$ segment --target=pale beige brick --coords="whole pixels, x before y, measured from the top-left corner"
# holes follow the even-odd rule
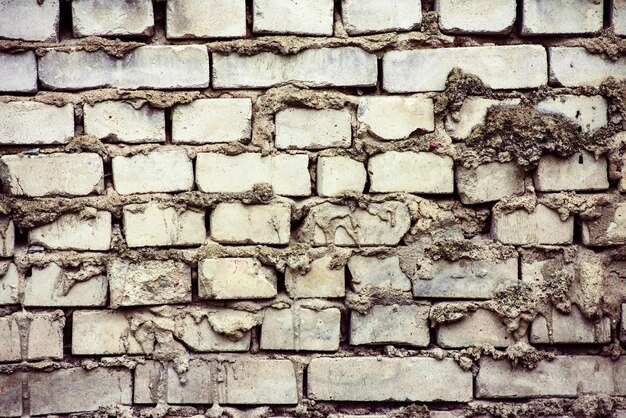
[[[434,107],[433,100],[424,96],[413,96],[409,97],[395,96],[373,96],[360,99],[358,113],[358,121],[377,137],[386,140],[399,140],[408,138],[416,130],[429,132],[434,130]]]
[[[256,299],[271,298],[277,295],[277,276],[274,269],[263,265],[255,258],[222,258],[220,259],[208,259],[198,262],[198,275],[199,297],[203,299]]]
[[[346,148],[351,145],[351,114],[344,110],[328,109],[288,108],[277,113],[275,117],[276,132],[275,137],[275,144],[278,149],[322,149],[334,147]]]
[[[603,28],[603,3],[598,1],[560,0],[522,0],[523,4],[522,13],[522,34],[526,35],[567,34],[582,34],[595,33],[599,31]]]
[[[67,250],[107,251],[110,247],[112,234],[111,217],[111,213],[106,211],[98,211],[94,210],[84,210],[78,213],[72,213],[60,216],[58,219],[51,223],[34,228],[28,232],[28,241],[29,245],[41,245],[48,249]]]
[[[608,175],[608,165],[606,157],[595,158],[594,155],[586,151],[580,151],[570,157],[564,158],[559,158],[554,156],[548,155],[541,158],[534,174],[534,181],[536,189],[543,192],[570,190],[578,191],[601,190],[605,190],[609,188]]]
[[[424,347],[428,346],[430,342],[428,319],[430,306],[414,305],[374,305],[364,314],[355,311],[351,311],[350,322],[350,345],[368,345],[397,344]]]
[[[272,350],[319,351],[335,351],[339,349],[341,313],[338,308],[332,308],[317,310],[304,308],[297,305],[287,309],[275,309],[271,308],[265,311],[261,332],[261,349]]]
[[[348,261],[348,268],[352,277],[351,284],[354,290],[358,292],[368,287],[389,287],[404,291],[411,291],[411,282],[404,272],[400,268],[400,260],[398,256],[394,256],[383,258],[354,255]]]
[[[74,108],[70,103],[60,107],[37,102],[23,101],[13,101],[6,103],[0,103],[0,144],[4,145],[13,144],[66,144],[74,137]]]
[[[46,41],[53,42],[57,40],[57,34],[59,22],[60,4],[60,0],[47,0],[43,2],[35,0],[5,0],[0,3],[0,38],[25,40],[26,41]]]
[[[165,143],[165,115],[164,110],[154,108],[146,104],[137,109],[134,104],[118,101],[106,101],[92,105],[86,104],[83,108],[85,133],[111,142],[136,143]]]
[[[253,32],[261,34],[279,34],[312,35],[333,36],[333,19],[334,5],[333,0],[300,0],[296,2],[289,0],[253,0]]]
[[[460,166],[456,167],[456,183],[461,202],[464,204],[474,204],[490,202],[499,200],[504,197],[522,193],[524,189],[525,172],[513,162],[505,163],[492,162],[492,163],[483,164],[471,169]]]
[[[626,202],[620,202],[609,206],[605,206],[600,209],[601,213],[598,218],[582,222],[582,238],[584,245],[593,247],[600,246],[604,246],[621,245],[626,243]]]
[[[15,226],[13,221],[11,218],[4,216],[0,216],[0,257],[9,257],[13,256],[15,247]]]
[[[472,1],[460,0],[437,0],[436,5],[439,18],[439,27],[443,33],[462,34],[474,33],[477,34],[504,34],[510,32],[516,20],[516,12],[517,4],[515,0],[476,0]]]
[[[80,37],[87,36],[103,36],[152,35],[154,23],[154,12],[151,0],[135,0],[131,1],[121,0],[73,0],[72,5],[72,21],[74,36]]]
[[[611,321],[609,317],[604,317],[595,322],[585,317],[577,306],[573,305],[570,313],[564,313],[552,308],[547,314],[548,318],[539,315],[532,323],[530,334],[530,342],[543,344],[566,343],[576,344],[583,343],[606,343],[610,342],[611,336]]]
[[[437,342],[440,347],[445,348],[460,348],[472,346],[482,346],[487,344],[496,347],[505,347],[514,342],[513,337],[507,332],[506,327],[494,312],[482,309],[477,310],[469,313],[458,321],[440,324],[437,331]]]
[[[290,207],[283,204],[257,205],[244,205],[240,203],[219,203],[211,213],[210,222],[211,238],[218,242],[228,244],[244,244],[248,243],[261,244],[288,244],[290,239],[290,232],[291,212]]]
[[[246,33],[246,5],[245,0],[168,0],[166,26],[167,37],[171,39],[192,38],[222,38],[245,37]]]
[[[532,244],[550,244],[554,245],[571,243],[573,239],[573,217],[569,217],[566,221],[561,220],[560,215],[555,211],[539,203],[531,214],[522,208],[509,213],[498,213],[494,214],[492,224],[492,236],[499,241],[505,244],[521,245]]]
[[[344,156],[333,156],[331,157],[318,157],[317,164],[317,194],[320,196],[335,196],[348,192],[363,193],[366,184],[367,176],[365,167],[363,163]]]
[[[0,264],[0,306],[5,305],[15,304],[19,303],[19,291],[20,275],[15,264],[9,261],[2,261]]]
[[[331,254],[325,256],[311,261],[310,268],[306,273],[302,273],[289,267],[285,271],[285,285],[287,293],[293,298],[325,297],[332,298],[345,296],[345,267],[333,268],[331,265],[333,258]]]
[[[383,32],[407,31],[420,26],[422,19],[421,0],[388,0],[383,2],[375,0],[342,0],[342,14],[344,26],[349,35]]]

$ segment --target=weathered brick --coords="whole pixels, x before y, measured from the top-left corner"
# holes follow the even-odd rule
[[[126,89],[150,88],[159,89],[204,88],[209,87],[209,59],[206,47],[199,45],[181,45],[179,46],[144,46],[131,51],[122,58],[115,58],[103,51],[93,52],[78,50],[69,52],[53,50],[47,51],[45,55],[39,59],[39,79],[44,87],[55,90],[79,90],[91,88],[108,87]]]
[[[470,2],[463,0],[438,0],[436,4],[439,17],[439,27],[441,31],[445,33],[460,34],[472,33],[479,34],[504,34],[510,32],[516,20],[516,12],[517,4],[515,0],[475,0]]]
[[[626,201],[609,206],[605,206],[601,208],[601,214],[598,218],[587,221],[583,221],[582,226],[582,239],[585,246],[609,246],[626,244]]]
[[[368,33],[402,31],[408,31],[420,26],[422,19],[421,0],[390,0],[382,2],[375,0],[342,0],[342,14],[344,26],[348,34],[355,35]]]
[[[131,1],[123,0],[72,0],[72,20],[74,36],[80,37],[87,36],[113,36],[136,35],[152,35],[154,23],[154,14],[151,0],[135,0]]]
[[[523,4],[522,13],[522,34],[526,35],[565,34],[572,34],[595,33],[600,31],[603,27],[603,3],[599,1],[553,0],[522,0]]]
[[[397,245],[409,229],[411,220],[406,205],[397,201],[389,201],[382,203],[371,203],[367,210],[361,208],[353,209],[347,206],[342,206],[329,203],[323,203],[311,208],[299,233],[300,240],[312,243],[317,246],[333,244],[343,246]]]
[[[84,210],[78,213],[72,213],[61,216],[54,222],[37,227],[28,232],[28,241],[29,245],[41,245],[48,249],[65,250],[105,251],[110,248],[112,234],[111,225],[111,213],[106,211],[99,211],[93,210]]]
[[[147,305],[181,303],[191,302],[191,268],[184,263],[170,260],[164,261],[151,260],[138,262],[133,262],[121,259],[117,259],[110,262],[107,269],[110,291],[110,307],[115,308],[122,306]]]
[[[351,119],[350,113],[344,110],[326,109],[321,110],[301,108],[290,108],[278,112],[275,117],[276,134],[275,139],[275,144],[278,149],[323,149],[333,147],[349,148],[352,142]]]
[[[255,184],[266,183],[271,185],[274,192],[279,195],[292,196],[307,196],[311,194],[311,181],[308,169],[309,161],[308,155],[304,154],[291,155],[287,154],[279,154],[264,156],[260,153],[244,153],[236,155],[225,155],[217,153],[198,153],[196,161],[196,181],[200,190],[209,193],[237,193],[252,191]]]
[[[104,189],[104,169],[101,157],[94,153],[68,154],[60,153],[52,154],[28,155],[5,155],[0,158],[0,178],[3,184],[5,193],[15,196],[28,196],[32,197],[53,196],[82,196],[102,193]]]
[[[561,220],[560,215],[555,211],[539,203],[531,214],[522,208],[509,213],[495,213],[492,222],[492,236],[499,241],[505,244],[519,245],[534,244],[544,244],[551,245],[568,244],[572,242],[573,238],[573,217],[569,217],[566,221]]]
[[[332,36],[333,32],[333,19],[334,5],[333,0],[301,0],[297,2],[289,0],[253,0],[253,32],[263,34],[277,34],[284,33],[288,34]]]
[[[426,152],[404,152],[390,151],[372,156],[368,162],[368,171],[370,178],[370,191],[374,193],[399,192],[442,194],[453,193],[454,183],[453,160],[449,157]]]
[[[492,298],[498,289],[513,285],[518,281],[518,261],[517,256],[502,260],[475,260],[463,259],[456,261],[450,261],[442,259],[421,264],[417,279],[413,283],[413,292],[415,297],[460,298],[485,299]]]
[[[137,364],[134,371],[134,385],[133,402],[136,404],[156,404],[159,399],[158,387],[164,387],[167,383],[167,376],[165,368],[161,362],[152,360],[147,360],[142,364]]]
[[[430,306],[424,305],[374,305],[364,314],[351,310],[350,321],[350,344],[357,345],[402,344],[413,346],[424,347],[429,346],[430,340],[428,318]]]
[[[312,399],[343,401],[392,401],[413,402],[446,401],[465,402],[472,400],[472,374],[464,371],[451,359],[437,360],[433,358],[419,357],[398,358],[370,357],[350,358],[314,358],[308,366],[308,394]]]
[[[597,96],[560,95],[544,99],[538,103],[536,108],[539,112],[549,114],[561,115],[569,119],[577,125],[585,132],[589,133],[607,125],[607,115],[608,109],[606,100],[601,96]]]
[[[22,360],[59,359],[63,358],[63,329],[65,322],[64,313],[60,311],[31,313],[27,312],[19,312],[6,316],[0,317],[0,338],[3,342],[0,346],[0,362],[18,362]],[[23,341],[21,335],[25,337]]]
[[[625,322],[626,316],[626,304],[622,304],[621,309],[621,325],[619,331],[619,339],[622,341],[626,341],[626,320]]]
[[[445,89],[445,82],[450,71],[454,68],[459,68],[465,72],[478,76],[486,85],[494,89],[514,89],[538,87],[547,82],[548,69],[545,49],[539,45],[517,45],[513,46],[489,46],[454,48],[423,49],[387,52],[383,58],[383,84],[385,91],[394,93],[409,92],[441,91]]]
[[[525,172],[522,168],[517,166],[514,162],[504,163],[494,162],[480,165],[474,168],[466,168],[460,165],[456,169],[456,182],[459,195],[461,202],[466,205],[490,202],[499,200],[504,197],[522,193],[524,189]]]
[[[445,128],[447,132],[451,137],[461,139],[469,137],[474,128],[485,124],[487,113],[491,107],[511,107],[519,104],[521,100],[516,98],[499,100],[475,96],[469,96],[464,100],[462,105],[458,112],[454,115],[448,115],[445,119]]]
[[[246,7],[245,0],[168,0],[167,5],[166,32],[169,39],[193,38],[229,38],[246,36]]]
[[[358,121],[377,137],[386,140],[394,140],[407,139],[415,130],[430,132],[434,130],[434,107],[433,100],[424,96],[401,97],[397,96],[373,96],[360,99],[358,110]]]
[[[367,173],[363,163],[344,156],[335,156],[323,157],[318,157],[317,164],[317,194],[320,196],[334,196],[349,192],[363,193],[365,187],[367,178]]]
[[[495,314],[482,308],[470,313],[458,321],[440,324],[437,331],[437,342],[440,347],[445,348],[460,348],[472,346],[481,346],[487,344],[497,347],[505,347],[514,341],[512,336],[508,334],[505,326]]]
[[[268,350],[323,351],[335,351],[339,349],[341,313],[338,308],[332,308],[317,310],[304,308],[296,305],[288,309],[277,309],[271,308],[265,311],[261,332],[260,348]]]
[[[189,210],[181,210],[172,206],[166,207],[158,203],[126,205],[123,211],[123,218],[124,234],[127,245],[131,248],[153,246],[193,246],[203,244],[206,238],[205,221],[205,211]]]
[[[131,371],[127,369],[103,368],[88,370],[81,368],[74,368],[59,370],[48,373],[42,372],[30,373],[27,379],[30,395],[30,411],[32,415],[60,414],[98,410],[101,406],[131,403],[132,393]]]
[[[283,404],[296,404],[298,400],[298,392],[294,364],[288,360],[275,360],[246,357],[228,358],[205,356],[192,357],[190,364],[190,370],[185,374],[186,382],[181,384],[180,377],[170,364],[168,371],[168,403],[175,404],[202,403],[207,404],[215,403],[239,405],[244,404],[258,404],[262,405]]]
[[[549,47],[550,80],[550,84],[566,86],[566,87],[589,86],[599,87],[608,77],[621,78],[626,78],[626,57],[621,57],[614,61],[604,59],[600,54],[592,54],[582,47]]]
[[[178,192],[191,190],[194,183],[194,178],[192,161],[184,149],[160,149],[144,154],[138,154],[130,157],[118,156],[112,159],[113,184],[117,193],[124,194],[166,192]]]
[[[19,303],[19,288],[20,276],[18,271],[16,265],[9,261],[2,261],[0,264],[0,306],[3,305],[15,304]]]
[[[142,347],[137,341],[131,333],[129,319],[123,312],[107,311],[75,311],[72,315],[72,354],[77,355],[86,355],[93,354],[104,355],[127,354],[139,354],[143,353]]]
[[[571,397],[594,393],[623,396],[626,392],[624,360],[614,361],[609,357],[589,356],[557,356],[553,361],[540,361],[535,369],[528,369],[521,367],[514,368],[508,361],[499,361],[487,358],[483,358],[480,362],[480,369],[477,378],[476,397],[481,398],[520,398],[550,396]]]
[[[248,243],[263,244],[288,244],[290,239],[291,210],[289,206],[282,204],[256,205],[246,205],[239,203],[219,203],[210,215],[210,226],[211,238],[219,243],[232,244],[244,244]]]
[[[614,0],[612,9],[611,14],[612,25],[615,33],[622,36],[626,36],[626,0]]]
[[[213,53],[212,84],[215,89],[234,88],[259,88],[268,87],[289,82],[298,82],[314,87],[343,87],[352,86],[359,87],[374,86],[377,82],[377,60],[376,56],[356,47],[342,47],[338,48],[309,49],[290,55],[281,55],[265,52],[250,56],[245,55]],[[349,67],[351,71],[344,71]]]
[[[0,104],[0,144],[66,144],[74,137],[74,112],[73,107],[70,103],[62,107],[35,102],[19,101],[14,101]]]
[[[564,158],[548,155],[541,158],[534,174],[534,182],[535,186],[538,191],[553,191],[572,190],[576,191],[597,190],[605,190],[609,188],[609,184],[607,175],[608,171],[608,166],[606,157],[601,157],[597,158],[589,152],[583,150],[574,154],[570,157]]]
[[[204,99],[196,100],[188,104],[182,104],[175,107],[172,112],[172,142],[177,143],[213,143],[232,142],[250,138],[251,134],[252,102],[247,98],[219,98],[217,99]]]
[[[222,258],[201,260],[198,264],[198,290],[200,299],[259,299],[276,297],[277,292],[277,276],[274,269],[262,265],[256,258]]]
[[[32,93],[37,91],[37,63],[35,55],[33,51],[20,52],[10,53],[0,52],[0,92]]]
[[[144,143],[165,142],[165,118],[164,111],[145,104],[138,109],[131,103],[116,101],[107,101],[91,105],[85,104],[83,108],[84,112],[84,126],[86,134],[95,136],[100,139],[105,139],[112,142],[137,143]]]
[[[309,270],[305,273],[299,272],[289,267],[285,269],[285,285],[287,293],[293,298],[307,298],[311,297],[328,298],[345,297],[345,268],[332,268],[332,262],[333,258],[331,254],[311,261]]]
[[[59,7],[59,0],[47,0],[43,2],[35,0],[5,0],[0,3],[0,38],[25,40],[26,41],[46,41],[53,42],[57,40],[57,33],[58,29],[60,8]]]
[[[398,256],[394,256],[383,258],[354,255],[348,261],[348,268],[352,277],[351,284],[354,290],[358,292],[368,287],[389,287],[404,291],[411,291],[411,282],[400,268],[400,260]]]
[[[25,279],[23,306],[42,307],[102,306],[106,304],[108,283],[104,272],[98,269],[81,268],[76,271],[65,269],[54,263],[50,263],[43,267],[33,267],[31,276]]]
[[[606,343],[610,342],[611,336],[611,321],[609,317],[604,317],[597,322],[593,322],[585,317],[577,306],[573,304],[571,312],[566,314],[561,312],[554,308],[546,315],[550,316],[547,320],[544,316],[538,316],[532,323],[530,334],[530,342],[543,344],[566,343],[576,344],[579,343]]]
[[[0,257],[9,257],[13,256],[14,251],[15,247],[15,228],[13,220],[10,217],[0,216]]]

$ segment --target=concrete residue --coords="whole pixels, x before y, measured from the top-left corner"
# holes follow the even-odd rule
[[[115,40],[94,36],[87,37],[74,40],[66,41],[62,43],[54,42],[34,42],[10,40],[0,40],[0,51],[15,51],[34,50],[38,56],[44,55],[48,50],[53,49],[57,51],[71,51],[80,50],[88,52],[92,52],[103,51],[112,56],[117,58],[121,58],[125,55],[138,47],[146,45],[145,43]]]

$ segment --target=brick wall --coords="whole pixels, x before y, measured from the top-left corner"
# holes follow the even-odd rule
[[[62,416],[258,418],[279,417],[586,417],[626,417],[626,362],[621,357],[626,335],[626,203],[626,53],[626,0],[325,0],[0,0],[0,375],[0,417]]]

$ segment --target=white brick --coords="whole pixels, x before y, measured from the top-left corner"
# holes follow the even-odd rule
[[[626,57],[621,57],[615,61],[605,60],[600,54],[592,54],[582,47],[549,47],[550,74],[550,83],[567,87],[588,86],[599,87],[607,78],[612,77],[617,79],[626,78]]]
[[[105,306],[107,298],[108,282],[104,273],[92,273],[81,268],[76,272],[61,268],[55,263],[51,263],[43,267],[32,267],[32,275],[25,278],[23,306],[38,307],[63,307],[86,306]],[[74,273],[76,279],[72,278]]]
[[[536,109],[541,113],[561,115],[569,119],[581,128],[583,132],[590,133],[598,129],[607,125],[607,114],[608,110],[606,100],[601,96],[560,95],[548,98],[538,103]]]
[[[519,398],[551,396],[568,397],[575,397],[585,394],[593,394],[622,395],[626,394],[626,390],[623,359],[614,362],[610,357],[590,356],[557,356],[553,361],[540,361],[535,369],[528,369],[521,367],[513,368],[509,361],[498,361],[484,357],[480,362],[480,369],[477,378],[476,397],[481,398]]]
[[[367,175],[365,167],[363,163],[352,159],[348,157],[337,156],[331,157],[319,157],[317,161],[317,194],[320,196],[336,196],[348,192],[363,193],[367,179]]]
[[[72,0],[72,20],[74,36],[81,37],[90,36],[152,35],[154,23],[153,5],[151,0]]]
[[[567,0],[522,0],[523,4],[522,15],[522,35],[549,34],[572,34],[595,33],[599,32],[603,27],[603,1]]]
[[[333,0],[253,0],[253,32],[263,34],[278,34],[283,33],[301,35],[312,35],[333,36],[333,19],[334,5]]]
[[[561,221],[559,213],[539,203],[532,214],[523,209],[519,209],[509,213],[500,213],[494,214],[492,224],[492,236],[499,241],[505,244],[519,245],[536,244],[557,245],[573,243],[573,217],[569,217],[566,221]]]
[[[433,261],[429,263],[420,263],[417,280],[413,281],[413,293],[415,297],[426,298],[430,297],[439,298],[455,298],[488,299],[492,298],[497,290],[514,285],[518,282],[518,261],[517,256],[503,260],[475,260],[463,259],[456,261],[450,261],[442,259]]]
[[[41,197],[46,196],[82,196],[102,193],[104,189],[104,171],[102,159],[96,153],[67,154],[62,153],[30,155],[6,155],[0,158],[0,176],[6,193],[15,196]]]
[[[57,33],[58,29],[60,8],[59,7],[59,0],[48,0],[44,1],[30,0],[5,0],[0,3],[0,38],[25,40],[26,41],[46,41],[53,42],[57,40]]]
[[[123,312],[107,311],[75,311],[72,315],[72,355],[84,355],[95,354],[104,355],[127,354],[141,354],[143,351],[140,345],[131,333],[129,319]]]
[[[9,257],[13,256],[15,247],[15,228],[13,220],[10,217],[0,216],[0,257]]]
[[[511,107],[519,104],[521,99],[509,99],[499,100],[491,99],[475,96],[470,96],[465,99],[455,118],[447,114],[445,121],[445,129],[450,136],[457,139],[461,139],[469,137],[474,128],[485,124],[486,116],[489,109],[494,106],[501,107]]]
[[[439,17],[439,27],[441,31],[445,33],[460,34],[470,33],[481,34],[502,34],[509,33],[515,22],[517,5],[515,0],[476,0],[472,1],[462,0],[437,0],[436,4]]]
[[[601,208],[601,216],[592,220],[582,222],[582,239],[585,246],[609,246],[626,244],[626,201],[609,206],[605,206]]]
[[[367,210],[359,208],[353,210],[347,206],[342,206],[329,203],[323,203],[311,208],[299,233],[301,240],[309,242],[316,246],[320,246],[333,244],[343,246],[397,245],[408,231],[411,222],[408,210],[405,204],[395,201],[389,201],[382,203],[371,203]]]
[[[66,144],[74,137],[74,112],[73,107],[70,103],[62,107],[35,102],[15,101],[0,104],[0,144]]]
[[[434,105],[432,99],[422,96],[411,97],[389,96],[374,96],[360,99],[358,111],[358,121],[367,127],[369,131],[380,139],[389,140],[395,140],[406,139],[416,130],[429,132],[434,130]]]
[[[112,142],[137,143],[144,143],[165,142],[165,116],[163,110],[156,109],[148,105],[144,105],[137,109],[130,103],[114,101],[108,101],[84,106],[84,125],[86,134],[95,136],[100,139],[105,139]]]
[[[194,181],[192,161],[184,149],[164,149],[127,157],[119,156],[112,159],[113,183],[116,191],[121,194],[168,192],[178,192],[190,190],[193,186]]]
[[[622,36],[626,36],[626,0],[614,0],[613,4],[612,13],[612,23],[615,33]]]
[[[398,256],[394,256],[385,258],[369,257],[357,255],[353,255],[348,261],[348,267],[352,277],[351,284],[354,290],[358,292],[368,287],[389,287],[404,291],[411,291],[411,282],[400,268],[400,261]]]
[[[330,254],[325,256],[311,261],[309,271],[303,274],[291,268],[287,267],[285,271],[285,285],[287,293],[293,298],[307,298],[311,297],[328,298],[342,297],[345,296],[345,268],[330,268],[333,258]]]
[[[290,233],[291,211],[290,207],[283,204],[257,205],[245,205],[238,203],[219,203],[211,214],[210,223],[211,238],[219,243],[234,244],[244,244],[248,243],[261,244],[288,244],[290,239]]]
[[[217,99],[200,99],[187,104],[177,105],[172,112],[172,142],[177,143],[213,143],[232,142],[250,138],[251,134],[252,102],[247,98],[219,98]]]
[[[370,176],[370,191],[376,193],[399,192],[422,193],[442,194],[453,193],[454,189],[453,159],[449,157],[425,152],[404,152],[390,151],[372,156],[368,162],[368,172]]]
[[[19,303],[19,293],[18,295],[19,288],[20,276],[18,271],[16,265],[8,261],[2,261],[0,264],[0,306]]]
[[[439,325],[437,333],[437,342],[440,347],[445,348],[460,348],[472,346],[481,346],[488,344],[498,348],[506,347],[515,340],[508,333],[505,326],[495,314],[487,310],[480,309],[470,313],[458,321],[446,323]]]
[[[203,244],[206,238],[205,221],[205,215],[204,211],[178,209],[172,206],[166,207],[156,203],[141,205],[128,205],[124,207],[123,218],[124,234],[127,244],[131,248],[153,246],[191,246]]]
[[[570,313],[563,313],[554,308],[547,313],[550,325],[548,325],[548,320],[543,316],[539,316],[532,322],[532,326],[530,332],[530,343],[536,343],[550,344],[559,343],[577,344],[584,343],[608,343],[611,339],[611,321],[609,317],[604,317],[596,323],[584,317],[577,305],[572,305],[572,309]]]
[[[134,262],[120,259],[111,261],[107,268],[110,290],[110,307],[115,308],[123,306],[187,303],[191,302],[191,268],[183,262],[150,260],[146,261]]]
[[[342,13],[344,26],[348,34],[354,35],[368,33],[400,31],[408,31],[420,26],[422,19],[421,0],[388,0],[383,2],[376,0],[342,0]]]
[[[41,245],[48,249],[65,250],[107,251],[110,247],[112,233],[111,226],[111,213],[106,211],[98,211],[95,210],[63,215],[53,222],[33,229],[28,232],[28,241],[29,245]]]
[[[251,336],[251,331],[238,330],[238,335],[224,335],[216,331],[221,324],[225,323],[239,325],[245,324],[246,318],[253,315],[238,310],[218,309],[205,310],[197,307],[191,307],[181,320],[177,321],[176,328],[176,334],[178,338],[194,351],[203,352],[246,352],[250,350]],[[197,320],[196,313],[207,318],[207,320]]]
[[[298,82],[313,87],[345,87],[352,86],[357,87],[376,86],[378,76],[376,56],[356,47],[342,47],[338,48],[309,49],[290,55],[281,55],[265,52],[250,56],[233,54],[225,54],[217,53],[213,54],[212,78],[212,84],[215,89],[234,88],[256,88],[269,87],[290,82]]]
[[[32,93],[37,91],[37,61],[33,51],[24,51],[26,52],[5,53],[0,51],[0,92]]]
[[[456,183],[461,202],[466,205],[496,201],[504,197],[522,193],[524,190],[525,171],[513,162],[507,163],[502,163],[494,162],[481,165],[470,169],[459,165],[456,170]]]
[[[256,258],[223,258],[219,259],[208,259],[198,262],[198,276],[199,298],[204,299],[258,299],[271,298],[277,296],[277,276],[274,269],[262,265]]]
[[[291,155],[287,154],[277,154],[264,157],[259,153],[245,153],[231,156],[215,153],[199,153],[196,159],[196,181],[200,190],[209,193],[238,193],[252,191],[254,184],[265,183],[270,184],[276,194],[287,196],[307,196],[311,194],[311,181],[308,169],[309,160],[308,155],[304,154]]]
[[[437,360],[433,358],[419,357],[397,358],[371,357],[353,357],[351,358],[317,358],[312,360],[308,368],[308,394],[312,399],[338,401],[386,401],[419,402],[442,401],[466,402],[472,400],[472,374],[464,371],[451,359]]]
[[[425,347],[429,345],[430,341],[428,318],[430,306],[414,305],[393,305],[389,306],[379,305],[374,305],[365,315],[352,310],[350,318],[350,345],[357,345],[404,344],[419,347]]]
[[[609,188],[609,184],[607,175],[608,171],[608,166],[606,157],[599,157],[597,160],[594,155],[586,151],[582,151],[574,154],[570,157],[564,158],[548,155],[541,158],[534,174],[534,182],[535,186],[538,191],[551,191],[572,190],[576,191],[599,190],[604,190]]]
[[[459,68],[465,72],[478,76],[488,86],[494,89],[507,89],[534,88],[546,83],[548,70],[545,49],[539,45],[516,45],[514,46],[491,46],[452,48],[426,49],[387,52],[383,58],[383,85],[386,92],[411,92],[444,91],[447,77],[452,69]]]
[[[245,0],[168,0],[166,26],[167,37],[171,39],[192,38],[229,38],[246,36],[246,7]]]
[[[126,89],[150,88],[158,89],[205,88],[209,86],[209,60],[207,48],[201,45],[182,45],[178,46],[144,46],[131,51],[122,58],[115,58],[103,51],[89,52],[80,50],[67,52],[52,50],[47,51],[45,55],[39,59],[39,79],[44,87],[55,90],[78,90],[103,87]]]
[[[323,149],[333,147],[348,148],[351,144],[351,117],[348,111],[328,109],[321,110],[300,108],[290,108],[277,113],[275,117],[276,132],[275,139],[275,144],[278,149]]]
[[[22,360],[59,359],[63,358],[63,329],[65,321],[62,311],[42,312],[37,313],[19,312],[6,316],[0,317],[0,340],[4,342],[0,346],[0,362],[18,362]],[[23,341],[21,335],[25,336]]]
[[[288,309],[275,309],[271,308],[265,311],[261,332],[260,348],[266,350],[325,351],[335,351],[339,349],[340,335],[340,324],[341,314],[338,308],[315,310],[295,306]]]

